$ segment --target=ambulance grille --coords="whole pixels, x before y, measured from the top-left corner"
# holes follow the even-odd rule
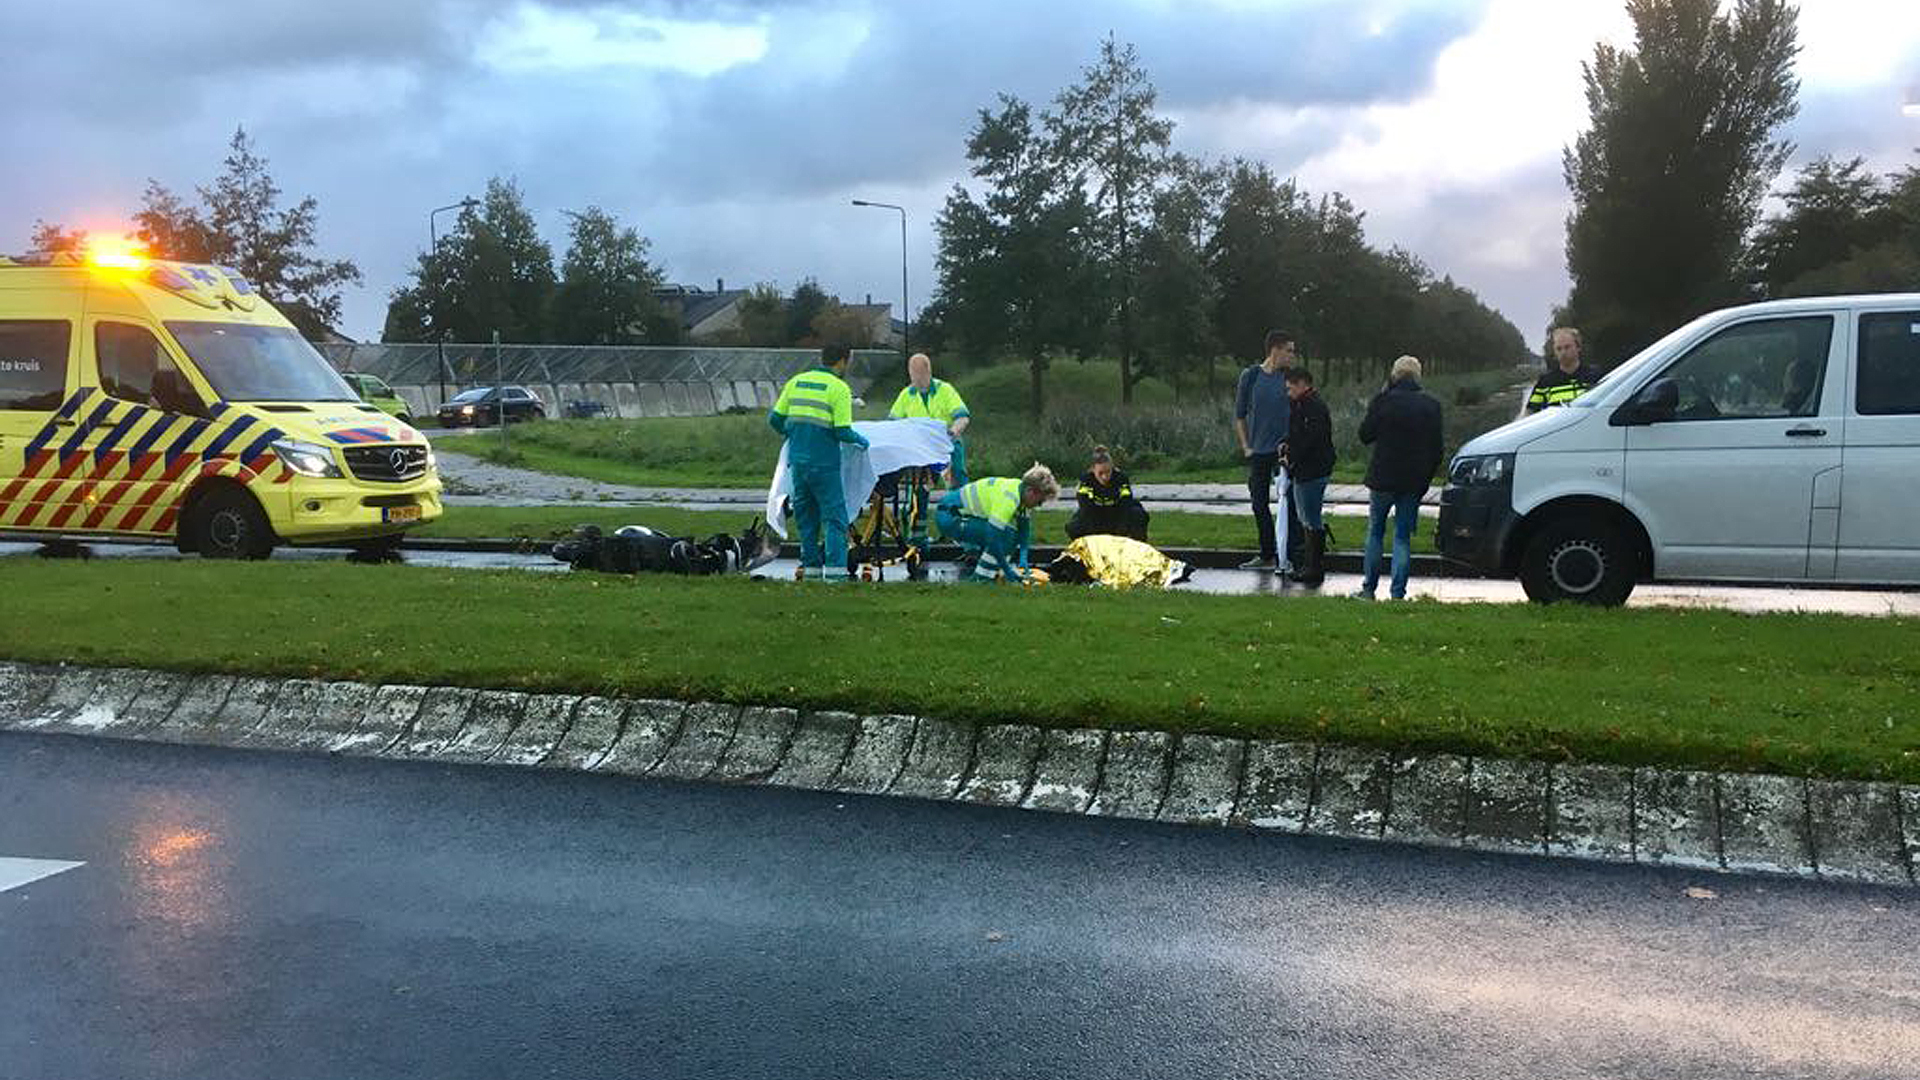
[[[343,452],[350,470],[357,479],[373,482],[403,482],[415,479],[427,472],[427,448],[423,446],[406,446],[382,445],[345,447]]]

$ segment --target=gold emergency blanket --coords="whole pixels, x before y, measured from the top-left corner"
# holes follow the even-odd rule
[[[1179,576],[1184,564],[1167,557],[1151,545],[1125,537],[1110,535],[1090,535],[1075,540],[1066,547],[1062,554],[1084,565],[1094,582],[1116,588],[1125,588],[1141,585],[1164,588]]]

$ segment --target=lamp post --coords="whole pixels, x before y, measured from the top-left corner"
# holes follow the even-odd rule
[[[430,255],[437,255],[437,236],[436,219],[438,214],[450,210],[470,208],[479,205],[479,200],[470,196],[455,203],[433,209],[429,215],[430,241]],[[436,348],[439,380],[442,390],[442,404],[447,400],[447,369],[444,353],[444,328],[438,325],[436,319]]]
[[[888,209],[898,212],[900,216],[902,255],[901,266],[902,290],[902,353],[903,359],[910,354],[910,307],[908,299],[908,260],[907,237],[907,215],[905,209],[901,206],[858,199],[853,199],[852,206]]]

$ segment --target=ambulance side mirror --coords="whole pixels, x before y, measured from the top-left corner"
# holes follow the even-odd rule
[[[208,411],[205,404],[179,371],[171,369],[163,369],[154,373],[151,394],[154,404],[165,411],[185,414],[205,418]]]

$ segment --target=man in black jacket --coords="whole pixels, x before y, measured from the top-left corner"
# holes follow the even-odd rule
[[[1364,557],[1364,582],[1356,597],[1374,600],[1388,509],[1394,513],[1395,535],[1392,553],[1391,598],[1404,600],[1410,563],[1411,545],[1421,501],[1443,459],[1441,404],[1421,389],[1418,379],[1422,369],[1417,357],[1401,356],[1392,367],[1389,385],[1371,401],[1359,433],[1362,442],[1374,447],[1365,482],[1370,490],[1370,517]]]
[[[1114,466],[1110,453],[1105,446],[1095,446],[1090,469],[1081,477],[1076,494],[1078,508],[1064,529],[1070,540],[1090,535],[1119,535],[1147,543],[1149,513],[1132,492],[1127,475]]]
[[[1311,373],[1303,367],[1293,367],[1286,374],[1287,392],[1290,399],[1290,416],[1287,439],[1282,443],[1281,461],[1291,479],[1294,514],[1302,529],[1304,544],[1303,563],[1290,576],[1293,581],[1315,588],[1324,582],[1324,559],[1327,537],[1322,515],[1323,496],[1336,459],[1328,407],[1315,390]]]

